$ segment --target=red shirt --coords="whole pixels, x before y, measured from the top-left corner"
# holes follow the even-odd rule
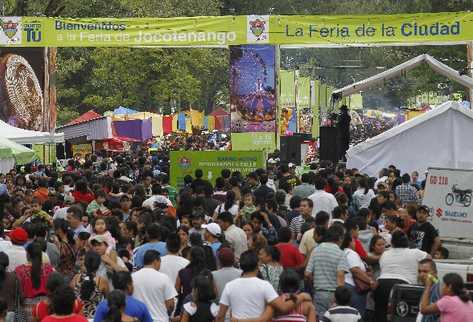
[[[355,245],[355,250],[361,258],[361,259],[365,259],[369,256],[368,255],[366,251],[363,246],[363,245],[359,239],[354,239]]]
[[[43,319],[43,322],[88,322],[88,320],[84,317],[81,315],[74,314],[66,318],[57,318],[51,315]]]
[[[76,203],[80,202],[88,204],[94,200],[95,198],[95,197],[91,192],[83,193],[82,193],[78,191],[73,191],[72,194]]]
[[[303,266],[304,262],[304,256],[302,255],[297,247],[290,243],[278,243],[275,247],[279,250],[280,254],[280,264],[285,268],[298,268]]]
[[[41,322],[44,319],[50,314],[49,311],[49,305],[47,301],[44,300],[40,302],[33,308],[32,315],[36,319]],[[73,313],[78,314],[81,312],[83,305],[81,301],[77,299],[76,299],[74,303],[73,309]]]
[[[31,266],[24,264],[19,266],[15,269],[15,273],[20,282],[22,290],[23,296],[26,298],[34,298],[38,296],[45,295],[47,294],[46,285],[48,279],[50,274],[55,270],[50,264],[43,264],[40,277],[40,286],[36,290],[33,286],[31,275]]]

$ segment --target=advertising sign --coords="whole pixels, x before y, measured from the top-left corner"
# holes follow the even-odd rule
[[[78,155],[79,155],[83,158],[87,155],[93,153],[93,151],[92,144],[88,143],[83,143],[85,144],[76,144],[72,145],[72,152],[74,157]]]
[[[297,80],[297,107],[299,119],[298,123],[299,127],[298,131],[299,133],[310,134],[312,133],[313,119],[313,114],[311,106],[310,78],[306,77],[299,77]]]
[[[353,15],[339,16],[299,15],[283,16],[279,15],[215,16],[159,18],[83,18],[79,19],[48,17],[1,17],[0,46],[43,47],[124,47],[147,46],[220,46],[254,44],[293,45],[322,45],[326,46],[382,44],[387,45],[413,43],[462,43],[473,40],[473,12],[446,12],[444,13],[425,13],[382,15]]]
[[[275,133],[269,132],[255,132],[251,133],[231,133],[231,142],[233,151],[260,151],[273,152],[276,148],[276,137]]]
[[[276,83],[275,68],[276,51],[274,46],[268,45],[244,45],[230,47],[230,64],[231,68],[230,83],[231,132],[235,133],[256,132],[275,132],[276,120],[276,102],[275,87]]]
[[[430,208],[430,212],[432,224],[439,230],[440,236],[445,237],[462,238],[460,237],[470,236],[473,229],[473,211],[472,202],[473,180],[473,170],[441,169],[443,168],[429,168],[428,173],[423,203]]]
[[[195,170],[200,169],[203,171],[203,179],[208,180],[214,184],[217,177],[220,177],[222,169],[228,169],[231,171],[240,171],[244,176],[254,171],[259,168],[264,168],[266,164],[263,152],[251,151],[170,151],[170,162],[171,166],[170,173],[170,185],[177,187],[181,187],[185,176],[190,175],[194,177]]]
[[[280,136],[290,135],[291,134],[297,132],[297,123],[296,100],[296,86],[295,82],[296,76],[296,71],[280,70],[279,75],[279,102],[280,106],[279,125],[279,132]]]

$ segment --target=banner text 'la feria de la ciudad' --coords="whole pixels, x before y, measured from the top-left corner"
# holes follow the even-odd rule
[[[268,44],[288,46],[333,46],[358,45],[432,44],[457,44],[473,41],[473,12],[450,12],[448,13],[428,13],[385,15],[335,16],[264,16],[266,15],[160,18],[87,18],[81,19],[45,17],[1,17],[0,46],[25,47],[148,47],[211,46],[223,47],[231,45],[256,44]]]

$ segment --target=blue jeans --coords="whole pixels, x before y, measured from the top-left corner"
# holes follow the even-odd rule
[[[351,296],[351,306],[359,311],[360,315],[363,317],[365,313],[366,308],[366,304],[367,294],[360,294],[357,292],[356,287],[349,284],[345,283],[345,287],[350,290]]]
[[[319,321],[323,317],[325,313],[331,306],[334,301],[334,292],[326,291],[316,291],[318,290],[314,291],[313,301],[316,309],[317,314]]]

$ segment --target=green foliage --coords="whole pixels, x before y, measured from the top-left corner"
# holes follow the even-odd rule
[[[71,109],[58,106],[57,126],[58,125],[59,126],[67,124],[68,122],[78,117],[80,114],[77,110],[73,110]]]

